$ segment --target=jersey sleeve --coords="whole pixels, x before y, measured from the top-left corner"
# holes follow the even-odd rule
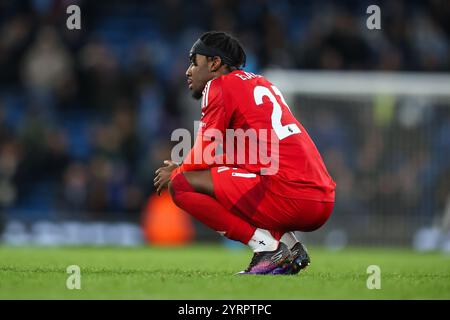
[[[200,123],[199,134],[206,136],[212,136],[219,132],[225,137],[225,129],[227,128],[229,120],[227,113],[223,91],[222,79],[218,78],[212,80],[207,83],[203,92],[202,105]],[[215,130],[219,131],[214,132]]]
[[[203,158],[204,153],[203,153],[205,149],[209,148],[212,143],[214,147],[210,149],[215,150],[216,144],[214,141],[210,141],[202,139],[198,136],[193,147],[189,152],[183,161],[183,163],[171,173],[171,180],[179,173],[186,171],[203,170],[220,165],[224,163],[224,155],[222,154],[216,155],[214,151],[212,151],[210,155],[207,155],[208,159]]]
[[[229,121],[223,98],[223,92],[220,79],[215,79],[208,82],[203,92],[203,96],[201,104],[201,112],[200,125],[194,145],[185,158],[183,162],[177,169],[172,172],[171,178],[184,171],[203,170],[212,167],[223,164],[224,154],[216,155],[214,151],[208,153],[202,152],[207,149],[215,150],[218,144],[222,144]],[[209,148],[212,143],[214,148]],[[209,159],[203,159],[206,155]]]

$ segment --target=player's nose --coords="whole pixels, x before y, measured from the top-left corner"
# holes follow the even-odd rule
[[[191,66],[193,65],[189,65],[189,66],[186,71],[185,73],[186,77],[190,77],[191,75]]]

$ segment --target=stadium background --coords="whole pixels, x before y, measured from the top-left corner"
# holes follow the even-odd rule
[[[4,244],[109,244],[130,245],[143,243],[142,228],[149,240],[182,242],[189,239],[219,241],[220,237],[195,222],[174,213],[165,214],[170,202],[152,197],[154,171],[171,153],[170,133],[181,126],[193,130],[193,122],[198,116],[198,104],[189,97],[184,74],[188,64],[188,50],[202,32],[212,29],[230,31],[242,41],[248,56],[247,70],[258,73],[273,68],[306,70],[416,72],[426,75],[430,72],[446,74],[450,71],[450,11],[448,1],[281,1],[57,1],[48,0],[16,1],[0,0],[0,211]],[[420,239],[417,248],[450,250],[450,242],[444,238],[450,224],[444,213],[450,211],[450,107],[448,102],[425,101],[418,106],[414,99],[398,100],[374,99],[361,106],[358,102],[300,96],[289,99],[291,107],[310,133],[338,185],[336,209],[328,225],[311,237],[309,242],[337,247],[350,244],[411,246]],[[382,30],[368,30],[366,9],[371,3],[381,6]],[[72,3],[81,7],[82,30],[66,29],[67,8]]]

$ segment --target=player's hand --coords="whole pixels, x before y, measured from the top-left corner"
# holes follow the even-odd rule
[[[159,196],[163,189],[167,187],[170,180],[170,178],[172,171],[176,169],[178,166],[176,163],[170,160],[165,160],[164,163],[166,166],[161,167],[155,171],[156,176],[154,180],[154,185],[157,189],[157,193]]]

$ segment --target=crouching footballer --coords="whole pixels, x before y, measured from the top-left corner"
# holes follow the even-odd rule
[[[156,172],[154,183],[158,193],[167,187],[175,204],[206,225],[230,239],[242,242],[253,250],[254,255],[247,269],[238,274],[274,274],[292,275],[309,265],[310,259],[305,247],[295,237],[294,231],[309,232],[318,229],[329,219],[334,207],[336,184],[330,176],[316,147],[305,129],[292,114],[279,89],[262,76],[244,71],[246,55],[239,41],[226,33],[210,31],[204,34],[194,44],[190,52],[190,64],[186,72],[188,87],[195,99],[201,99],[201,120],[195,143],[181,165],[168,160]],[[255,143],[233,145],[226,137],[230,130],[255,133],[246,137],[253,137]],[[271,162],[263,161],[264,151],[254,149],[254,145],[266,147],[265,153],[270,154]],[[211,150],[212,161],[204,156],[205,150]]]

